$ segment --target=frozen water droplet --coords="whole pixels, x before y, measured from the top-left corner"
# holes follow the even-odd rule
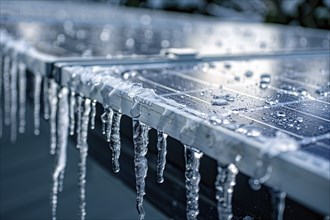
[[[122,114],[118,112],[114,112],[113,114],[111,132],[110,143],[110,147],[112,151],[112,164],[113,170],[116,174],[117,173],[120,171],[120,167],[119,160],[121,147],[120,134],[120,122]]]
[[[167,142],[166,141],[167,135],[162,132],[164,131],[157,131],[158,142],[157,143],[158,154],[157,169],[157,179],[158,183],[162,183],[164,180],[164,179],[163,175],[166,163],[167,146]]]
[[[186,208],[186,213],[187,219],[192,220],[196,220],[199,213],[198,203],[199,197],[199,193],[198,195],[199,189],[200,176],[199,171],[200,159],[203,155],[204,154],[200,151],[194,148],[185,145],[185,156],[186,168],[185,172],[186,184],[186,195],[187,199]]]
[[[217,205],[218,213],[218,218],[220,219],[224,219],[228,220],[232,219],[233,215],[232,210],[232,201],[233,189],[236,184],[236,175],[238,174],[238,170],[236,166],[233,164],[231,164],[227,166],[223,166],[222,164],[218,163],[218,173],[215,184],[216,192]]]
[[[34,100],[33,98],[34,104],[34,133],[35,135],[39,135],[40,131],[39,129],[40,125],[40,102],[41,88],[42,78],[40,73],[36,73],[34,76]]]

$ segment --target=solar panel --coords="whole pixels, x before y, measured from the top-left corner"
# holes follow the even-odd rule
[[[34,17],[30,14],[34,6],[22,12],[17,5],[8,4],[1,9],[2,25],[6,30],[1,32],[1,49],[6,55],[25,63],[30,71],[55,79],[59,84],[73,90],[80,95],[97,101],[127,115],[132,116],[130,111],[138,101],[141,106],[140,121],[158,130],[160,123],[165,133],[179,140],[184,144],[193,146],[212,158],[224,164],[236,162],[240,171],[253,177],[258,169],[256,161],[260,161],[265,154],[269,157],[263,161],[271,164],[272,172],[265,184],[288,193],[293,198],[322,213],[328,214],[330,202],[325,192],[329,192],[330,146],[329,105],[330,79],[329,68],[329,32],[258,24],[222,22],[206,18],[194,18],[187,16],[180,16],[180,23],[173,16],[164,14],[158,15],[144,11],[134,12],[120,21],[113,18],[131,10],[115,9],[111,16],[101,8],[95,6],[95,11],[85,17],[81,15],[90,11],[90,5],[78,7],[69,5],[66,10],[56,7],[47,7]],[[194,49],[184,50],[176,49],[162,50],[173,47]],[[55,10],[58,17],[47,16]],[[24,38],[24,42],[15,40]],[[92,23],[89,18],[95,18]],[[80,12],[68,13],[76,10]]]
[[[263,150],[265,146],[272,148],[268,144],[281,133],[287,139],[291,138],[299,144],[300,149],[289,154],[290,167],[297,158],[304,161],[299,166],[300,172],[312,169],[323,176],[328,172],[330,147],[329,145],[330,133],[328,113],[329,109],[329,100],[327,94],[329,90],[329,59],[325,56],[316,57],[283,59],[281,58],[239,61],[187,62],[181,64],[143,65],[127,65],[107,67],[70,67],[64,69],[61,81],[62,85],[69,86],[70,76],[79,72],[86,73],[90,75],[85,83],[92,85],[102,76],[103,82],[98,86],[99,92],[91,94],[92,87],[82,86],[78,92],[107,105],[117,110],[121,109],[125,114],[130,115],[129,111],[133,104],[133,100],[128,95],[133,87],[140,85],[146,89],[152,89],[155,93],[140,98],[147,103],[142,108],[140,119],[145,123],[155,128],[165,111],[172,111],[173,124],[164,127],[164,132],[178,139],[184,143],[193,145],[211,157],[220,160],[233,160],[233,155],[239,154],[243,157],[239,168],[253,176],[253,162]],[[280,168],[283,164],[278,167],[273,163],[273,177],[267,183],[275,187],[283,187],[282,179],[287,171]],[[118,88],[118,96],[111,98],[105,98],[101,90],[110,91],[116,87],[110,83],[122,77],[127,90]],[[301,185],[305,180],[297,182],[295,176],[290,176],[288,171],[286,180],[290,188],[297,184]],[[320,201],[327,203],[326,198],[322,199],[322,192],[315,203],[321,206]],[[188,123],[193,130],[184,130]],[[316,181],[310,177],[308,181]]]

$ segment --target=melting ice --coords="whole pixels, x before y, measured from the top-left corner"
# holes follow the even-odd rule
[[[57,196],[59,189],[59,182],[63,182],[63,177],[66,164],[67,156],[66,157],[67,142],[69,122],[69,118],[68,95],[68,91],[66,88],[62,88],[59,94],[59,100],[58,125],[59,129],[57,130],[58,140],[57,161],[53,175],[53,179],[52,198],[51,203],[52,201],[52,219],[55,220],[56,218],[57,200]]]
[[[223,166],[222,164],[218,164],[218,173],[215,184],[215,187],[217,191],[216,194],[216,198],[218,202],[217,206],[218,212],[218,219],[220,220],[224,220],[222,219],[228,220],[232,219],[233,216],[232,211],[232,197],[234,189],[233,189],[236,183],[236,175],[238,174],[238,170],[236,166],[233,164],[231,164],[227,166]]]
[[[186,195],[187,199],[186,210],[187,219],[190,220],[196,220],[199,213],[198,203],[199,197],[198,193],[199,191],[200,174],[199,173],[200,158],[204,155],[203,154],[202,152],[194,148],[185,145],[185,153],[186,169],[185,173],[186,183]]]

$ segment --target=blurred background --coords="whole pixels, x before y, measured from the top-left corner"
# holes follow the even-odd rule
[[[161,10],[173,11],[206,15],[219,17],[223,20],[229,20],[254,21],[292,25],[298,25],[306,27],[325,29],[330,29],[330,0],[181,0],[177,1],[167,0],[82,0],[85,1],[92,1],[132,7],[138,7]]]

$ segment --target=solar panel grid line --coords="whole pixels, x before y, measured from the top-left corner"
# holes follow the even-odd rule
[[[294,102],[283,103],[277,104],[283,106],[285,108],[293,110],[307,115],[313,117],[323,120],[328,121],[330,121],[330,120],[325,119],[321,117],[316,116],[302,111],[285,106],[285,105],[295,103],[301,103],[301,101],[292,101]],[[241,93],[236,90],[233,90],[224,86],[221,87],[225,90],[231,91],[245,96],[247,96],[258,100],[265,101],[267,100],[261,98],[244,93]],[[330,103],[326,102],[316,99],[314,100],[317,101],[321,102],[325,104],[330,104]],[[285,91],[271,86],[269,86],[269,88],[278,89],[278,91]],[[192,78],[184,76],[185,80],[186,79],[192,80]],[[197,81],[200,83],[205,83],[200,80]],[[176,74],[179,76],[183,76],[182,74]],[[214,87],[218,87],[220,86],[216,86]],[[271,106],[269,107],[273,107],[275,106]],[[260,107],[263,108],[265,107]],[[319,88],[318,86],[317,88]],[[195,79],[194,80],[195,82]]]
[[[269,85],[268,88],[278,92],[280,92],[288,94],[295,96],[296,96],[296,93],[298,92],[283,90],[285,89],[278,88],[271,85]],[[321,100],[322,99],[318,99],[310,95],[306,96],[311,100],[315,100],[314,101],[326,104],[330,104],[329,102]]]
[[[245,115],[243,114],[241,114],[239,115],[243,117],[259,123],[268,127],[273,128],[282,132],[290,135],[300,139],[303,139],[303,136],[298,135],[294,133],[288,131],[277,127],[261,121]]]
[[[220,86],[223,88],[222,89],[240,94],[246,96],[259,100],[263,101],[267,101],[266,100],[261,98],[244,93],[241,93],[236,90],[233,90],[224,86]],[[307,115],[313,117],[317,118],[322,120],[329,121],[329,120],[323,118],[307,113],[294,109],[285,106],[286,104],[290,104],[294,102],[289,102],[291,103],[281,103],[281,105],[285,108],[299,112]],[[209,85],[208,83],[200,80],[197,80],[189,76],[179,73],[177,73],[177,75],[186,79],[198,82],[202,84]],[[197,97],[189,96],[191,97],[205,103],[210,104],[201,99],[195,98]],[[278,91],[285,91],[271,86],[268,87],[271,88],[272,88]],[[219,89],[220,85],[215,86],[213,85],[212,86]],[[321,101],[320,102],[328,104],[330,104],[330,103],[325,102]],[[318,100],[316,99],[316,101],[320,101]],[[164,85],[160,85],[161,86],[163,86]],[[154,82],[155,83],[156,85],[156,82]],[[158,86],[159,84],[157,83]],[[260,107],[263,108],[265,107]],[[169,88],[168,86],[167,88]],[[298,100],[297,102],[299,102]],[[271,105],[270,107],[272,107]]]
[[[283,109],[284,108],[295,111],[296,112],[298,112],[308,116],[312,117],[325,121],[330,122],[330,120],[314,115],[306,112],[291,108],[292,107],[284,106],[287,104],[292,104],[290,103],[284,103]]]
[[[319,89],[323,87],[320,86],[304,82],[302,82],[297,80],[291,79],[281,76],[275,76],[275,78],[284,80],[284,81],[296,83],[304,86],[310,87],[314,89]]]

